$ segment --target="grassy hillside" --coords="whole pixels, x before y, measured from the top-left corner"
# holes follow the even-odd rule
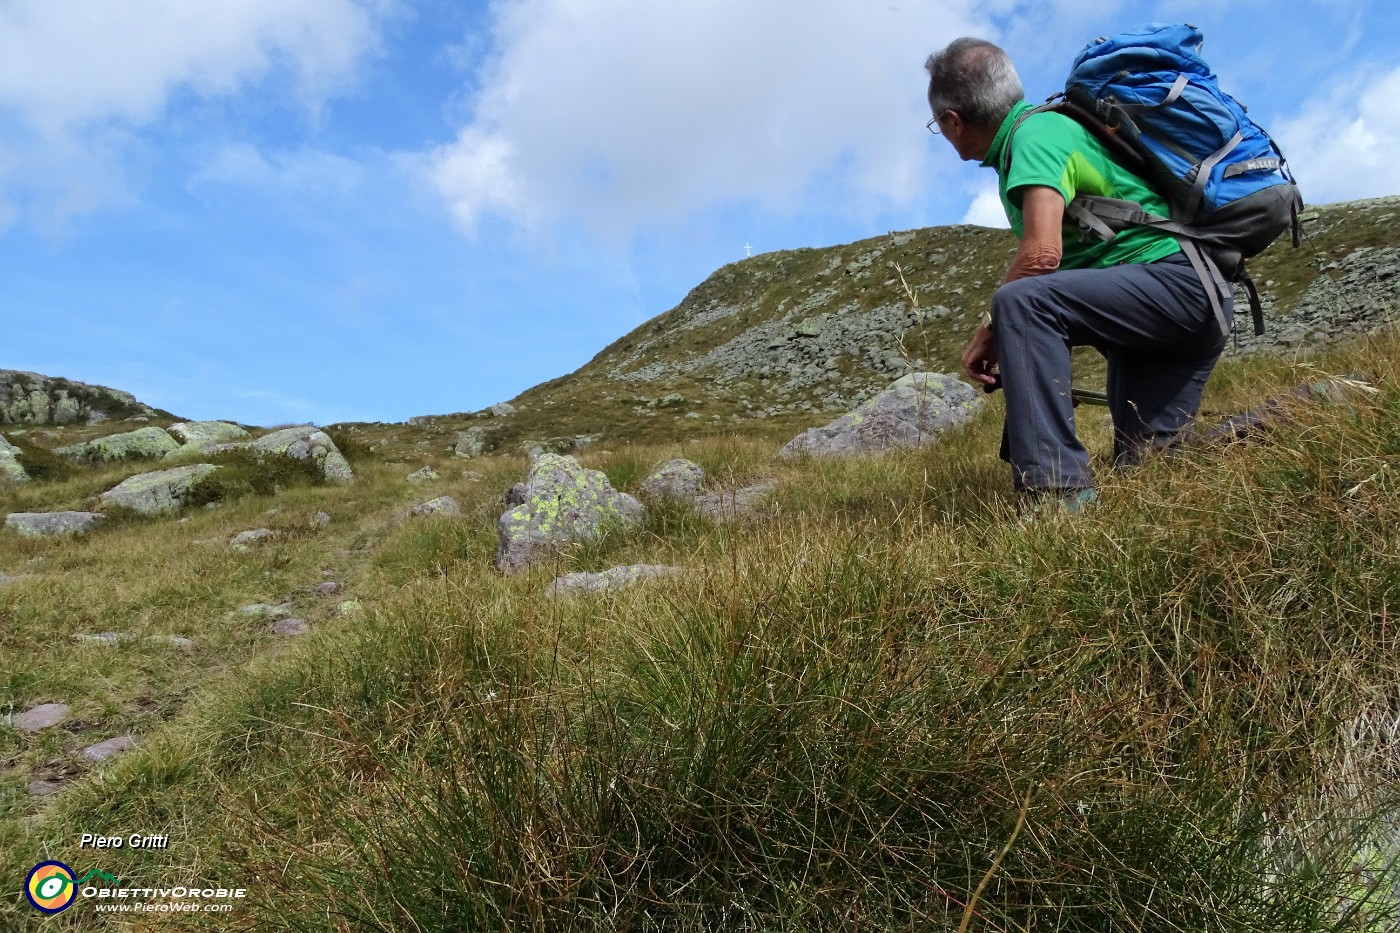
[[[681,440],[723,433],[772,438],[792,434],[847,410],[882,389],[909,368],[957,373],[957,359],[1015,250],[1010,232],[958,225],[895,233],[841,246],[767,253],[724,266],[693,290],[680,304],[608,345],[580,370],[534,387],[512,400],[518,413],[504,419],[469,413],[419,418],[415,426],[347,425],[370,444],[392,448],[429,443],[422,432],[430,432],[435,450],[450,446],[455,432],[477,427],[495,449],[517,451],[521,443],[586,436],[603,445]],[[1391,319],[1400,295],[1400,234],[1395,219],[1400,197],[1320,206],[1306,212],[1305,237],[1300,250],[1281,240],[1249,264],[1268,313],[1269,331],[1262,340],[1249,333],[1249,315],[1242,311],[1230,354],[1281,349],[1354,336]],[[1088,351],[1078,359],[1085,385],[1103,384],[1099,357]]]
[[[0,906],[5,929],[596,930],[1393,930],[1393,820],[1400,528],[1400,339],[1392,333],[1309,357],[1235,359],[1211,381],[1209,409],[1230,411],[1322,374],[1364,371],[1380,391],[1296,409],[1291,425],[1260,441],[1104,475],[1102,510],[1073,520],[1017,521],[996,451],[996,407],[935,449],[869,461],[778,461],[775,442],[735,436],[584,451],[580,458],[630,490],[653,464],[679,453],[701,462],[720,486],[776,477],[782,485],[752,521],[725,526],[681,507],[653,507],[644,527],[578,547],[542,570],[507,579],[490,570],[502,490],[525,473],[518,455],[463,461],[346,445],[359,477],[351,487],[301,485],[192,513],[179,522],[130,519],[79,541],[0,539],[0,567],[18,579],[0,589],[0,697],[11,710],[62,700],[75,708],[66,726],[28,737],[0,729],[0,876],[17,880],[44,857],[119,877],[127,888],[191,884],[247,888],[231,913],[100,917],[90,901],[48,921],[15,900]],[[686,575],[609,595],[554,601],[542,592],[554,573],[644,560],[687,567]],[[76,748],[129,733],[142,744],[44,799],[25,795],[26,782],[80,768]],[[280,639],[238,607],[287,600],[312,629],[303,639]],[[168,850],[79,850],[78,833],[168,833]],[[60,481],[51,494],[75,504],[122,473],[117,466]],[[408,505],[448,492],[464,504],[460,518],[402,518]],[[231,534],[263,525],[275,533],[260,549],[231,552]],[[1109,439],[1096,411],[1081,425],[1103,468]],[[38,487],[3,491],[5,510],[31,503]],[[103,630],[136,636],[110,646],[75,638]],[[427,463],[444,477],[426,486],[405,477]],[[188,651],[146,636],[190,637]]]

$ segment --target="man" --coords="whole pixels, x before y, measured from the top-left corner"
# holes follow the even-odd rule
[[[962,365],[973,381],[990,387],[999,381],[1005,393],[1006,417],[1003,457],[1012,464],[1014,488],[1025,498],[1057,501],[1072,512],[1097,500],[1087,452],[1075,435],[1071,380],[1070,347],[1090,344],[1104,355],[1108,364],[1108,397],[1114,428],[1114,464],[1130,465],[1146,451],[1171,445],[1196,417],[1205,383],[1225,345],[1224,327],[1234,316],[1229,294],[1221,295],[1224,317],[1219,319],[1198,276],[1173,235],[1145,227],[1129,227],[1107,241],[1081,238],[1077,225],[1066,226],[1066,205],[1079,193],[1136,201],[1155,214],[1170,214],[1164,199],[1112,159],[1090,132],[1069,117],[1051,111],[1031,115],[1011,60],[998,46],[976,38],[961,38],[928,59],[930,131],[943,135],[963,160],[976,160],[998,172],[1000,198],[1020,245],[988,312],[962,355]]]

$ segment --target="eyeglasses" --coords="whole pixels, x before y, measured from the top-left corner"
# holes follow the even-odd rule
[[[926,128],[935,136],[942,135],[940,123],[941,119],[950,112],[946,110],[932,117],[926,124]]]

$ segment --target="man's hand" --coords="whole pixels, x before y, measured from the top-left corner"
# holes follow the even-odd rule
[[[995,384],[998,367],[998,356],[995,333],[984,325],[979,325],[970,342],[962,354],[961,363],[968,376],[975,382],[988,386]]]

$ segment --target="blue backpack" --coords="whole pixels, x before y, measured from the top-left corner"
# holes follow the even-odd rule
[[[1150,214],[1135,202],[1088,196],[1077,196],[1066,211],[1086,233],[1108,239],[1128,225],[1147,225],[1176,234],[1207,290],[1223,330],[1229,332],[1220,302],[1231,282],[1242,283],[1249,297],[1256,335],[1264,333],[1258,294],[1244,270],[1244,260],[1262,251],[1286,230],[1291,230],[1294,247],[1300,244],[1299,214],[1303,201],[1279,148],[1234,99],[1220,89],[1215,76],[1199,54],[1203,36],[1195,26],[1187,25],[1147,25],[1088,44],[1074,61],[1064,92],[1026,115],[1051,109],[1075,118],[1105,144],[1113,156],[1159,191],[1171,206],[1171,217]]]

